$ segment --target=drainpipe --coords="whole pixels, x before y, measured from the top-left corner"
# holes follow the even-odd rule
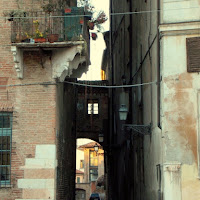
[[[157,99],[158,109],[157,118],[158,126],[161,130],[160,113],[161,115],[160,110],[160,105],[161,107],[160,98],[161,94],[160,93],[160,80],[161,82],[160,73],[160,38],[159,33],[160,17],[160,0],[157,0],[157,7],[159,11],[156,13],[158,13],[157,16],[157,83],[158,81],[157,86]]]
[[[132,77],[133,75],[132,71],[133,65],[132,61],[133,57],[132,53],[134,52],[132,51],[133,45],[133,37],[132,39],[133,33],[133,22],[132,15],[130,15],[130,24],[129,37],[130,41],[129,41],[130,57],[130,83],[128,83],[132,85],[133,79]],[[129,109],[131,113],[130,120],[132,124],[132,113],[133,115],[132,110],[132,88],[130,88],[129,103],[130,101],[129,105]],[[130,4],[129,11],[132,12],[132,1],[130,1]]]
[[[130,74],[130,80],[129,85],[130,83],[132,86],[133,81],[133,15],[130,15],[130,21],[129,34],[129,38],[130,42],[129,40],[130,60],[129,59],[130,63],[130,71],[128,72],[130,72],[129,76]],[[131,125],[133,122],[133,88],[130,88],[129,93],[129,109],[131,113],[130,118]],[[129,193],[128,195],[133,197],[134,195],[135,188],[135,183],[131,188],[131,186],[129,188]],[[131,12],[133,11],[132,6],[133,8],[132,0],[131,0],[129,6],[129,12]],[[135,180],[135,175],[134,170],[133,168],[132,172],[128,172],[131,173],[133,173],[133,179]],[[132,149],[135,147],[131,146],[131,150]],[[134,184],[135,182],[135,181],[133,181]],[[133,193],[133,194],[130,193],[134,192]],[[132,146],[132,141],[131,144]],[[129,186],[130,185],[131,185],[130,183]]]
[[[161,102],[160,103],[161,99],[160,82],[161,82],[160,71],[161,71],[160,68],[160,37],[159,33],[160,17],[160,0],[157,0],[157,11],[158,9],[157,16],[157,83],[158,81],[157,86],[157,103],[158,107],[157,118],[158,119],[157,122],[159,128],[161,129],[161,125],[160,114],[161,114],[160,110]],[[162,185],[161,187],[162,180],[160,165],[159,166],[159,176],[160,178],[159,183],[158,196],[158,200],[162,200]]]

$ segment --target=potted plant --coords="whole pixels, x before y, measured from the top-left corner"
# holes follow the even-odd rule
[[[47,38],[50,43],[57,42],[59,38],[59,35],[57,34],[48,34]]]
[[[88,27],[90,30],[94,30],[95,23],[92,21],[88,21]]]
[[[41,43],[46,42],[45,34],[40,31],[39,28],[39,21],[38,20],[34,20],[33,22],[35,29],[35,33],[34,31],[33,37],[35,41],[35,43]]]
[[[100,31],[101,27],[101,24],[105,22],[105,20],[106,22],[108,18],[107,17],[104,11],[100,11],[97,15],[97,17],[93,18],[93,19],[88,21],[88,26],[90,30],[93,30],[95,25],[96,27],[97,25],[97,27]]]
[[[84,21],[82,17],[80,19],[80,24],[82,24],[83,26],[84,22]]]
[[[51,43],[56,42],[59,40],[59,34],[53,33],[52,34],[52,29],[50,27],[46,30],[45,34],[46,33],[48,41]]]

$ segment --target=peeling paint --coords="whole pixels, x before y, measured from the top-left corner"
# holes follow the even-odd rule
[[[180,160],[185,163],[192,164],[194,159],[197,163],[197,144],[196,140],[197,136],[197,117],[194,105],[196,103],[192,97],[193,89],[193,79],[192,74],[184,73],[177,76],[170,76],[164,79],[168,89],[169,90],[173,91],[172,95],[168,95],[164,100],[166,105],[167,103],[169,109],[164,113],[169,133],[165,140],[166,146],[166,150],[168,153],[168,160]],[[174,154],[174,148],[176,148],[176,154]]]

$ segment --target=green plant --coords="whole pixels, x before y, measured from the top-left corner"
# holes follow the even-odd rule
[[[26,37],[29,38],[35,38],[33,39],[40,38],[46,38],[47,36],[46,30],[45,32],[40,31],[39,26],[39,21],[38,20],[34,20],[33,22],[34,26],[34,31],[33,35],[32,35],[27,32],[25,32]]]
[[[13,21],[14,18],[20,18],[21,19],[26,18],[27,13],[23,10],[12,10],[8,11],[4,11],[3,13],[4,17],[8,17],[9,22],[10,21]]]
[[[92,15],[92,19],[88,21],[88,24],[89,28],[93,30],[94,29],[93,25],[97,27],[98,31],[101,31],[102,30],[102,26],[101,25],[105,22],[106,22],[108,18],[107,17],[104,11],[100,10],[101,11],[97,11],[95,7],[92,5],[91,0],[79,0],[78,2],[78,6],[80,7],[84,7],[86,12],[91,13]]]
[[[53,3],[49,2],[51,3],[45,4],[47,5],[42,6],[42,8],[44,12],[48,12],[48,13],[52,12],[56,9],[57,5]]]

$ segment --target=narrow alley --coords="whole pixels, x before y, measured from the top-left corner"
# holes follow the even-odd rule
[[[200,88],[199,84],[200,60],[200,7],[199,0],[178,1],[166,0],[130,0],[124,1],[116,0],[0,0],[0,200],[159,200],[200,200],[200,179],[200,136]]]

